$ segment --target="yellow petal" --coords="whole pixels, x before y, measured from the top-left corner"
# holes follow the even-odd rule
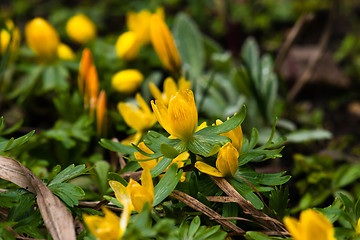
[[[162,101],[164,105],[166,105],[165,102],[165,98],[164,100],[163,95],[159,89],[154,83],[150,82],[149,85],[150,91],[155,99],[159,101]]]
[[[217,177],[224,177],[224,176],[220,171],[213,167],[203,162],[199,161],[198,160],[195,164],[195,167],[200,171],[209,175],[211,175]]]
[[[196,132],[201,130],[207,127],[207,124],[205,120],[204,122],[203,122],[196,128]]]
[[[130,179],[130,180],[127,187],[126,186],[126,190],[129,194],[131,198],[131,201],[135,211],[140,212],[141,212],[146,202],[148,202],[150,206],[152,205],[154,198],[153,194],[146,188],[142,186],[137,182],[132,179]]]
[[[186,161],[189,157],[190,154],[186,151],[187,152],[184,152],[180,154],[175,158],[173,159],[172,163],[176,163],[178,166],[178,168],[180,168],[184,166],[184,161]]]
[[[243,135],[241,125],[239,125],[239,126],[232,130],[228,132],[220,134],[220,135],[225,136],[231,139],[233,146],[238,150],[239,154],[241,151],[243,139]],[[220,119],[216,120],[216,125],[219,125],[223,123]]]
[[[125,139],[124,138],[121,142],[121,144],[125,145],[132,146],[132,144],[133,144],[137,145],[141,139],[143,134],[142,132],[136,132],[135,134],[131,135]]]
[[[238,158],[239,154],[237,150],[230,142],[228,142],[219,150],[216,162],[216,167],[224,176],[228,177],[232,177],[235,173],[238,167]]]
[[[155,100],[155,102],[151,100],[151,104],[152,108],[157,120],[164,129],[170,134],[172,134],[172,130],[169,121],[170,121],[169,117],[168,110],[165,105],[161,101]]]
[[[97,127],[97,133],[99,137],[106,129],[106,122],[107,120],[106,115],[107,111],[106,104],[106,94],[104,90],[103,89],[100,93],[98,100],[96,109]]]
[[[289,232],[294,239],[295,240],[302,240],[299,225],[299,223],[297,219],[290,217],[285,217],[284,220],[283,220],[286,227]]]
[[[141,44],[145,44],[149,42],[150,40],[150,26],[151,12],[147,10],[143,10],[137,13],[133,12],[128,13],[126,21],[128,26],[129,30],[135,32],[138,37]]]
[[[186,80],[184,77],[180,77],[180,79],[178,81],[178,86],[179,90],[184,89],[191,89],[191,85],[190,81]]]
[[[359,236],[360,234],[360,217],[357,223],[356,232]]]
[[[164,91],[164,93],[166,97],[166,104],[167,106],[169,102],[172,97],[175,96],[178,90],[177,86],[173,78],[169,77],[167,78],[166,78],[163,85]]]
[[[83,14],[78,14],[69,19],[66,25],[66,30],[69,37],[74,41],[81,44],[84,44],[92,40],[96,37],[97,32],[95,24],[86,16]]]
[[[146,189],[148,190],[148,191],[152,196],[152,201],[150,203],[151,205],[154,200],[154,188],[152,178],[150,171],[150,169],[144,169],[142,174],[141,177],[142,186]]]
[[[300,226],[302,234],[302,238],[308,240],[312,239],[321,240],[335,240],[334,235],[334,229],[330,221],[321,213],[311,209],[310,209],[303,211],[300,216]]]
[[[153,160],[143,161],[139,161],[140,166],[144,169],[150,169],[150,170],[154,168],[157,164],[157,160],[155,159],[151,159]],[[144,142],[140,142],[138,145],[138,147],[142,150],[147,153],[153,154],[154,152],[149,149],[145,144]],[[137,160],[143,160],[150,159],[150,157],[146,156],[139,152],[135,152],[134,155]]]
[[[67,45],[63,43],[60,43],[58,47],[57,52],[59,58],[64,60],[68,60],[70,61],[75,59],[75,55],[72,49]]]
[[[124,206],[132,205],[131,197],[130,196],[128,192],[127,193],[127,188],[120,183],[116,181],[109,181],[109,184],[110,186],[113,190],[118,201]],[[131,209],[132,211],[132,206]]]

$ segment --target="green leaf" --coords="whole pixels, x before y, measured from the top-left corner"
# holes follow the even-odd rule
[[[258,130],[255,128],[253,128],[251,134],[251,138],[249,144],[248,150],[249,148],[249,150],[254,148],[256,145],[258,141],[259,135]]]
[[[63,90],[67,89],[68,85],[66,79],[69,75],[66,69],[60,65],[49,65],[44,68],[43,75],[43,90],[46,91],[52,90],[54,89],[59,90]]]
[[[157,153],[161,152],[160,145],[163,143],[165,143],[169,145],[174,147],[177,144],[181,142],[180,140],[176,139],[170,139],[166,137],[161,134],[154,131],[147,131],[149,132],[145,135],[143,140],[146,146],[155,153]]]
[[[275,187],[275,189],[270,193],[269,198],[269,207],[276,215],[278,219],[283,219],[285,215],[289,215],[289,211],[287,207],[289,200],[289,190],[287,186],[283,189],[280,185],[280,188]]]
[[[224,122],[222,124],[214,126],[209,126],[195,133],[195,137],[197,135],[206,135],[219,134],[223,133],[228,132],[237,127],[242,123],[245,118],[246,114],[246,109],[245,105],[244,105],[237,114]]]
[[[107,139],[102,138],[99,143],[101,146],[111,151],[118,152],[119,152],[123,155],[134,155],[132,154],[137,150],[132,147],[124,145],[118,142],[117,142]]]
[[[192,78],[197,78],[202,74],[205,64],[205,55],[203,41],[202,36],[198,28],[195,23],[189,16],[184,13],[180,13],[175,17],[174,24],[174,37],[185,69],[190,70]]]
[[[235,174],[234,178],[231,178],[228,180],[230,184],[234,187],[234,189],[240,193],[243,197],[251,202],[255,208],[260,209],[262,209],[264,206],[263,202],[261,201],[257,195],[252,192],[254,191],[251,186],[247,185],[249,184],[244,181],[245,180],[238,178]]]
[[[153,178],[156,177],[162,173],[171,163],[173,159],[165,157],[163,157],[151,171],[150,170],[151,175]]]
[[[199,216],[196,216],[192,221],[189,227],[188,234],[188,239],[194,238],[192,237],[195,235],[199,228],[201,223],[200,218]]]
[[[77,206],[78,204],[78,199],[84,198],[85,194],[85,193],[81,187],[68,183],[57,183],[50,185],[49,188],[52,192],[65,202],[69,207]]]
[[[271,240],[278,239],[282,239],[284,238],[272,237],[271,237],[259,232],[248,231],[245,236],[246,239],[251,240]]]
[[[16,139],[12,138],[10,140],[6,141],[1,141],[0,139],[0,152],[4,152],[12,150],[22,145],[28,141],[34,133],[36,131],[34,130],[25,135]]]
[[[286,136],[287,141],[290,142],[296,143],[309,141],[320,140],[330,139],[332,138],[332,134],[329,131],[321,129],[314,129],[310,130],[301,130],[289,133]]]
[[[20,128],[23,123],[23,120],[18,121],[18,122],[9,128],[4,131],[2,131],[2,126],[5,126],[3,125],[2,125],[3,117],[2,120],[0,118],[1,123],[0,121],[0,136],[7,135],[14,132]]]
[[[8,214],[7,222],[8,221],[19,221],[19,220],[24,213],[26,212],[34,205],[35,201],[35,195],[31,193],[27,192],[24,193],[19,196],[19,204],[11,208]]]
[[[95,164],[95,168],[94,168],[98,182],[99,189],[101,193],[101,195],[105,194],[106,191],[109,187],[107,178],[110,167],[110,165],[108,162],[101,160],[102,161],[97,161]]]
[[[75,165],[73,164],[71,164],[57,175],[54,178],[49,184],[48,186],[50,186],[54,184],[66,182],[70,180],[71,179],[84,174],[90,170],[89,168],[85,168],[85,164],[79,165],[75,167]]]
[[[161,143],[160,146],[160,150],[164,157],[165,157],[173,159],[177,157],[180,153],[174,148],[168,144],[164,143]]]
[[[252,37],[248,37],[243,45],[241,55],[247,67],[249,68],[251,76],[255,84],[256,88],[256,89],[260,89],[260,61],[260,57],[258,46],[254,38]]]
[[[240,171],[239,175],[247,180],[251,183],[256,184],[267,185],[272,186],[277,185],[281,185],[289,181],[291,177],[290,175],[282,176],[287,172],[285,171],[279,173],[267,174],[266,174],[254,172],[242,172]]]
[[[154,191],[155,199],[153,203],[153,206],[155,206],[162,202],[175,188],[181,177],[183,170],[179,170],[178,174],[177,171],[178,167],[177,164],[172,164],[156,186],[155,185]]]

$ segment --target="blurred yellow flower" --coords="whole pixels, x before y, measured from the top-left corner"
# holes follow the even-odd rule
[[[158,162],[157,159],[151,159],[153,160],[143,161],[138,161],[138,162],[143,169],[147,169],[151,170],[152,169],[156,166]],[[145,152],[150,154],[154,154],[154,152],[149,149],[145,144],[144,142],[140,142],[138,145],[139,148]],[[134,152],[134,155],[137,160],[143,160],[150,159],[150,157],[146,156],[139,152]]]
[[[128,144],[132,143],[137,144],[140,140],[144,132],[152,127],[156,122],[156,118],[148,105],[138,92],[135,97],[139,107],[131,103],[120,102],[118,105],[118,109],[125,121],[127,125],[135,129],[138,132],[134,136],[130,136],[130,138],[124,139],[126,140],[121,142],[124,144]]]
[[[356,232],[359,236],[360,234],[360,219],[359,217],[356,228]]]
[[[0,34],[0,55],[2,55],[6,52],[11,40],[11,44],[9,50],[11,53],[15,51],[19,48],[21,39],[20,31],[19,30],[9,18],[5,22],[6,29],[1,29]]]
[[[180,56],[176,47],[175,42],[169,29],[163,19],[157,14],[153,14],[151,17],[150,26],[150,34],[152,43],[155,50],[165,68],[169,70],[176,76],[180,75],[181,61]]]
[[[115,46],[117,54],[118,57],[127,60],[131,60],[135,58],[138,54],[140,49],[140,43],[138,40],[137,35],[133,32],[129,31],[122,34],[118,38]]]
[[[142,185],[132,179],[131,178],[126,188],[120,183],[116,181],[110,181],[109,183],[111,187],[115,193],[116,197],[121,204],[125,206],[126,202],[130,202],[130,208],[137,212],[141,212],[146,202],[148,202],[151,208],[154,198],[154,188],[152,178],[150,172],[150,170],[146,168],[143,171],[141,178]]]
[[[71,61],[75,59],[75,55],[71,48],[67,45],[63,43],[60,43],[58,46],[57,53],[59,58],[65,60],[69,60]]]
[[[121,215],[120,219],[111,211],[104,207],[102,209],[104,213],[104,217],[84,214],[83,217],[85,223],[91,232],[97,239],[102,240],[120,240],[125,232],[131,212],[129,203],[126,207],[124,204],[124,209]]]
[[[82,53],[82,54],[80,62],[78,78],[78,84],[79,90],[82,94],[84,92],[85,86],[85,80],[89,72],[90,67],[93,65],[92,55],[90,50],[89,48],[85,48]]]
[[[192,90],[186,89],[187,90],[182,89],[173,97],[169,100],[168,108],[162,101],[156,100],[151,102],[152,107],[155,115],[158,121],[161,125],[172,137],[180,139],[185,142],[191,140],[195,131],[197,126],[198,116],[193,94]]]
[[[43,18],[37,17],[26,24],[25,29],[25,35],[27,43],[32,50],[43,60],[51,60],[56,59],[58,46],[60,42],[58,34],[54,28]]]
[[[312,209],[308,209],[301,212],[299,220],[291,217],[285,217],[284,222],[286,227],[290,233],[294,240],[335,240],[334,233],[334,229],[330,221],[321,213]]]
[[[228,142],[219,150],[216,162],[216,168],[213,167],[201,161],[196,161],[195,166],[198,170],[207,174],[210,175],[218,177],[232,177],[235,173],[238,167],[238,160],[239,154],[236,148],[229,142]]]
[[[112,79],[112,86],[115,90],[125,94],[131,94],[135,92],[140,86],[144,78],[140,71],[133,69],[127,69],[129,70],[124,70],[120,71],[113,76]]]
[[[103,89],[100,93],[100,94],[97,101],[96,112],[97,133],[99,137],[100,136],[105,132],[107,124],[107,117],[106,98],[106,93]]]
[[[163,94],[159,89],[154,83],[150,82],[149,86],[152,94],[156,100],[163,102],[164,105],[167,106],[171,98],[176,95],[177,92],[182,89],[191,89],[191,85],[190,81],[188,81],[183,77],[180,78],[178,82],[178,86],[172,77],[167,77],[169,78],[166,78],[163,84]]]
[[[72,17],[67,21],[66,26],[66,31],[69,37],[74,41],[80,44],[84,44],[92,40],[96,37],[97,32],[95,24],[86,16],[83,14],[79,14]]]
[[[232,144],[237,150],[240,154],[241,150],[243,141],[243,135],[241,125],[239,125],[239,126],[232,130],[228,132],[220,134],[220,135],[225,136],[231,139],[232,143]],[[220,119],[216,120],[216,125],[219,125],[223,123]]]

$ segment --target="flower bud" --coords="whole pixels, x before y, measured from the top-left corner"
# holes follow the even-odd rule
[[[135,58],[138,55],[140,47],[140,44],[138,40],[137,36],[134,32],[130,31],[124,33],[120,35],[117,41],[115,46],[117,54],[118,57],[123,59],[126,60],[131,60]]]
[[[119,71],[119,72],[115,74],[112,78],[112,87],[117,91],[122,92],[120,93],[130,94],[134,93],[140,86],[143,80],[143,75],[137,70],[133,69],[129,69],[127,70]]]
[[[9,51],[12,52],[16,51],[19,48],[20,44],[21,37],[20,32],[18,28],[14,26],[14,23],[9,19],[5,21],[6,29],[1,29],[0,34],[0,55],[3,55],[6,51],[10,43],[10,46]]]
[[[42,59],[49,60],[53,60],[57,55],[58,46],[60,42],[58,34],[54,28],[43,18],[37,17],[26,24],[25,29],[25,35],[27,43],[32,50]]]
[[[59,58],[64,60],[68,60],[71,61],[75,59],[75,55],[72,49],[67,45],[63,43],[60,43],[58,47],[57,52]]]
[[[96,37],[96,27],[94,23],[86,16],[83,14],[78,14],[69,19],[66,25],[66,31],[69,37],[74,41],[80,44],[84,44],[90,41]]]

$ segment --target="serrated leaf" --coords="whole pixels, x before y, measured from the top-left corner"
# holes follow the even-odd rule
[[[16,139],[12,138],[10,140],[6,141],[1,141],[0,144],[0,152],[4,152],[9,151],[13,149],[22,145],[28,141],[34,133],[36,131],[34,130],[25,135]]]
[[[150,172],[152,177],[152,178],[156,177],[162,173],[171,163],[173,159],[165,157],[164,156]]]
[[[75,167],[75,165],[73,164],[71,164],[57,175],[54,178],[49,184],[48,186],[50,186],[54,184],[66,182],[70,180],[71,179],[86,173],[86,172],[90,170],[90,169],[85,168],[85,164],[82,164]]]
[[[84,198],[85,194],[85,193],[81,187],[68,183],[55,183],[57,184],[52,184],[49,188],[52,192],[65,202],[69,207],[77,206],[78,204],[78,199]]]

